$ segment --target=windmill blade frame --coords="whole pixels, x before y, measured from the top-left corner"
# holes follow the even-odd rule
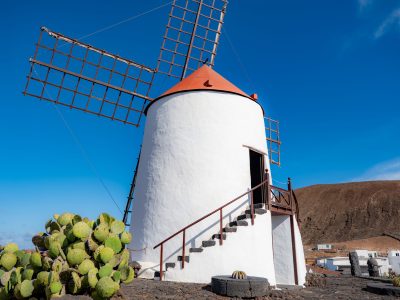
[[[270,163],[280,166],[281,164],[280,149],[281,145],[280,134],[279,125],[279,121],[273,119],[269,117],[264,117],[265,128],[266,132],[266,137],[267,145],[269,156]]]
[[[227,0],[174,0],[172,5],[157,64],[157,72],[168,76],[174,78],[181,80],[195,70],[205,63],[213,67],[217,49],[228,2]]]
[[[30,59],[31,67],[23,94],[31,96],[75,109],[132,125],[139,126],[145,107],[152,99],[149,94],[156,71],[146,66],[68,37],[62,34],[54,32],[42,26],[40,35],[33,58]]]

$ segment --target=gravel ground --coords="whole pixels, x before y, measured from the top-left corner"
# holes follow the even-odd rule
[[[274,290],[270,291],[269,295],[259,299],[305,299],[309,300],[314,299],[352,299],[356,300],[373,299],[399,299],[391,297],[375,295],[366,291],[365,288],[368,280],[346,276],[341,276],[337,277],[326,277],[326,286],[322,287],[311,287],[303,289],[291,290]],[[122,289],[120,297],[114,297],[117,299],[192,299],[227,299],[226,297],[218,296],[211,292],[209,287],[201,284],[165,282],[141,279],[137,279],[129,285],[122,285]]]

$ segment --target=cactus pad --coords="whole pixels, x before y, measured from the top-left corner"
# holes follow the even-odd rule
[[[108,277],[112,274],[113,270],[113,268],[109,265],[104,265],[104,266],[100,268],[98,274],[100,278],[107,277]]]
[[[72,222],[74,215],[75,214],[69,213],[63,213],[63,214],[59,216],[57,220],[60,225],[62,226],[66,226],[68,224],[72,223]]]
[[[132,238],[132,236],[130,232],[127,232],[125,231],[121,233],[120,238],[121,242],[124,244],[129,244],[131,242]]]
[[[21,283],[19,291],[20,295],[24,298],[27,298],[31,296],[33,292],[34,288],[33,284],[31,280],[25,280]]]
[[[98,269],[96,268],[92,268],[94,269],[89,270],[88,275],[88,281],[89,285],[91,288],[95,288],[98,281],[97,275],[98,273]]]
[[[80,274],[85,275],[92,269],[96,267],[95,266],[92,260],[88,259],[86,259],[79,265],[78,270]]]
[[[113,221],[110,228],[112,233],[116,234],[120,234],[120,233],[124,232],[125,228],[125,226],[124,222],[116,220],[114,221]]]
[[[59,294],[62,289],[62,286],[61,282],[57,281],[53,282],[49,285],[49,287],[50,291],[52,295],[57,294]]]
[[[5,252],[7,253],[2,254],[0,261],[1,267],[2,265],[5,270],[9,271],[16,265],[17,261],[17,256],[13,253]]]
[[[110,248],[113,249],[114,253],[118,254],[122,249],[122,244],[120,240],[117,236],[110,236],[112,237],[108,237],[105,241],[105,246]]]
[[[108,236],[109,234],[109,228],[107,224],[105,223],[100,223],[95,229],[93,234],[96,240],[100,242],[104,242]]]
[[[96,291],[99,297],[106,298],[108,298],[112,296],[117,290],[117,284],[109,277],[104,277],[100,279],[96,285]]]
[[[114,255],[114,250],[112,248],[108,247],[105,247],[100,250],[100,258],[103,263],[106,263],[110,261]]]
[[[7,253],[13,253],[19,250],[18,245],[15,243],[11,243],[7,244],[4,248],[3,251]]]
[[[68,263],[72,266],[75,266],[81,264],[87,257],[88,259],[88,255],[84,250],[80,249],[70,249],[67,254],[67,259]]]
[[[85,222],[81,221],[74,224],[72,231],[75,237],[83,240],[84,239],[86,240],[89,236],[91,233],[91,228]]]
[[[42,267],[42,265],[41,256],[39,252],[34,252],[33,254],[32,252],[30,259],[30,263],[34,268],[38,268]]]

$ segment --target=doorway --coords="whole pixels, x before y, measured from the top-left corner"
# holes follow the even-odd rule
[[[251,188],[252,188],[260,184],[264,181],[264,155],[253,150],[249,149],[250,163]],[[264,203],[264,188],[265,187],[261,186],[260,187],[254,190],[253,193],[254,204]]]

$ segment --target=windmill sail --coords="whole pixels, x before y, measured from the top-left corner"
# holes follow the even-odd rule
[[[205,63],[213,67],[222,26],[226,10],[227,0],[174,0],[171,9],[158,60],[157,71],[170,77],[181,80],[195,70]]]
[[[269,155],[269,159],[271,163],[280,166],[280,148],[281,144],[279,128],[279,121],[271,119],[270,117],[264,117],[265,126],[266,132],[266,136],[267,144]]]
[[[154,78],[155,70],[148,67],[70,38],[42,27],[41,32],[34,56],[30,60],[31,66],[24,94],[32,96],[86,112],[137,126],[139,125],[145,107],[150,100],[149,92]]]

